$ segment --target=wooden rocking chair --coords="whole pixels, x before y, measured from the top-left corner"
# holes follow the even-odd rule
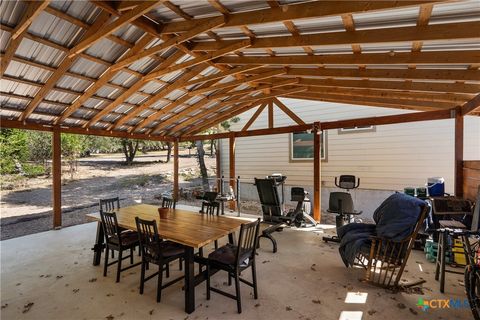
[[[414,245],[415,240],[429,209],[425,203],[412,233],[406,238],[400,241],[393,241],[389,239],[376,236],[369,237],[372,241],[368,257],[361,253],[357,255],[356,260],[366,269],[365,278],[360,280],[380,287],[397,290],[401,288],[406,288],[418,285],[425,282],[425,280],[420,280],[415,282],[399,285],[403,273],[411,251]]]

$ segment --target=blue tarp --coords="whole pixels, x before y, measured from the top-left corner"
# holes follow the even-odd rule
[[[373,216],[376,224],[356,223],[352,223],[341,227],[336,231],[341,240],[339,250],[342,259],[346,266],[352,266],[356,256],[360,251],[368,255],[371,243],[370,236],[377,236],[396,241],[400,241],[406,238],[413,232],[425,202],[417,198],[401,193],[395,193],[386,199],[375,211]]]

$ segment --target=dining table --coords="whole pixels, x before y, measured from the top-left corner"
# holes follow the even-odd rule
[[[218,239],[228,236],[229,242],[233,244],[235,240],[234,234],[240,227],[244,223],[249,222],[249,220],[223,216],[204,214],[182,209],[170,209],[166,217],[160,218],[158,211],[158,206],[146,204],[138,204],[117,209],[116,213],[119,227],[131,230],[136,230],[135,216],[147,220],[155,220],[157,224],[159,236],[163,239],[172,241],[183,245],[185,249],[184,283],[185,303],[185,312],[192,313],[195,309],[195,286],[199,284],[206,279],[206,271],[200,271],[196,276],[194,270],[194,264],[196,257],[194,251],[203,247]],[[101,260],[101,255],[105,246],[104,232],[102,227],[100,213],[97,212],[86,215],[89,220],[97,222],[97,229],[95,243],[92,249],[94,252],[93,265],[99,265]]]

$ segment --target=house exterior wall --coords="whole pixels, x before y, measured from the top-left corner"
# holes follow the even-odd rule
[[[454,119],[443,120],[376,126],[374,131],[367,132],[339,133],[337,129],[327,131],[327,151],[326,160],[321,162],[322,208],[326,208],[328,204],[328,192],[334,188],[334,178],[342,174],[353,174],[361,179],[361,187],[353,192],[357,208],[371,211],[389,194],[409,186],[417,187],[424,185],[428,177],[441,176],[445,178],[446,192],[453,193],[454,187]],[[263,177],[272,173],[281,173],[287,176],[286,186],[303,186],[310,190],[313,185],[313,161],[290,161],[290,141],[289,134],[240,138],[236,139],[236,175],[242,177],[242,199],[256,199],[256,192],[253,183],[253,177]],[[365,107],[342,104],[291,99],[281,99],[283,103],[307,123],[389,115],[411,112],[394,109],[375,107]],[[465,117],[465,137],[464,156],[465,160],[480,160],[480,117]],[[228,140],[222,140],[221,145],[221,166],[223,175],[228,176],[229,169]],[[276,107],[274,121],[276,127],[294,124],[292,120]],[[268,121],[266,108],[249,129],[266,128]],[[240,116],[240,122],[232,125],[232,130],[236,131],[241,129],[255,111],[254,109]]]

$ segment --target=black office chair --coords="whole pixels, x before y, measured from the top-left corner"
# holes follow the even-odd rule
[[[354,216],[358,215],[362,213],[362,211],[355,211],[353,201],[351,194],[347,192],[331,192],[329,198],[329,207],[326,212],[337,214],[336,219],[336,227],[337,229],[346,224],[353,222]],[[335,176],[335,185],[339,188],[347,190],[354,189],[358,188],[360,184],[360,179],[356,180],[355,176],[349,175],[341,175],[338,180]],[[326,242],[332,241],[333,242],[340,242],[339,236],[326,236],[322,238]]]
[[[157,276],[157,302],[161,302],[161,290],[185,278],[182,276],[170,281],[166,284],[162,285],[163,275],[163,271],[166,270],[169,263],[177,259],[184,257],[185,248],[181,245],[170,241],[165,241],[160,238],[158,234],[157,224],[155,220],[150,221],[141,219],[137,216],[135,219],[137,227],[140,245],[140,249],[142,253],[140,286],[140,294],[143,294],[145,282]],[[158,271],[147,277],[145,277],[145,272],[150,263],[158,265],[159,267]]]
[[[255,261],[258,238],[260,219],[253,222],[241,225],[238,242],[237,246],[230,244],[221,247],[209,254],[207,261],[207,300],[210,300],[210,292],[213,291],[233,299],[237,301],[237,309],[238,313],[242,312],[241,306],[240,281],[252,287],[254,291],[254,299],[258,299],[258,295],[256,271]],[[230,286],[232,277],[235,281],[235,295],[225,292],[210,285],[211,269],[223,270],[228,273],[229,284]],[[250,267],[252,268],[252,283],[240,277],[241,272]]]
[[[120,273],[140,264],[140,263],[134,264],[133,253],[134,248],[139,245],[138,237],[136,231],[121,231],[118,225],[117,217],[115,212],[107,212],[101,211],[100,214],[106,242],[106,247],[104,267],[104,271],[103,275],[107,276],[107,270],[109,265],[117,264],[117,269],[116,282],[120,282]],[[109,263],[109,250],[114,250],[120,252],[117,260]],[[130,257],[130,266],[122,268],[122,261]],[[123,251],[130,250],[130,255],[123,257]]]

